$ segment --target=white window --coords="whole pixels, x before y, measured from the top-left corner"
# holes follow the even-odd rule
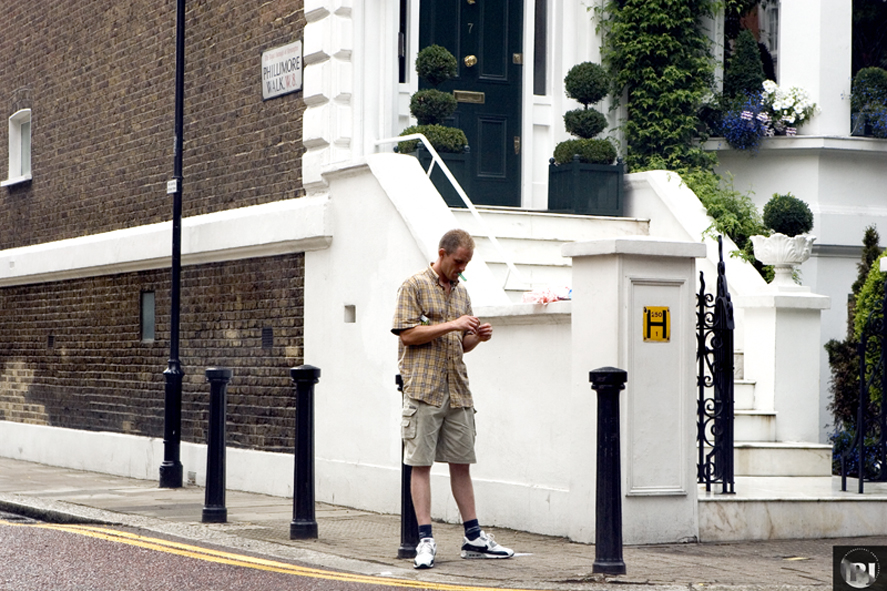
[[[142,291],[140,295],[140,316],[141,342],[154,342],[155,336],[155,291]]]
[[[7,186],[31,180],[31,109],[19,110],[9,118],[9,159],[8,180],[0,182],[0,186]]]

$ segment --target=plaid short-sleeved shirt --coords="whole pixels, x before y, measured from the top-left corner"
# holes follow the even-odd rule
[[[399,368],[404,384],[404,393],[409,397],[440,407],[448,393],[451,407],[472,407],[473,403],[468,382],[467,370],[463,361],[462,332],[453,331],[425,344],[406,346],[399,339]],[[470,299],[464,286],[456,282],[452,284],[449,296],[440,284],[437,274],[430,265],[427,269],[407,279],[399,288],[392,332],[398,335],[401,331],[424,324],[432,325],[450,321],[472,313]]]

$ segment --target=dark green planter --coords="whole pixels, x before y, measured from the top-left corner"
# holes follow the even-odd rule
[[[471,196],[469,166],[468,149],[467,146],[464,153],[447,153],[439,152],[439,154],[450,171],[459,183],[466,195]],[[432,182],[449,207],[466,207],[458,193],[439,166],[435,165],[431,175]],[[420,144],[415,154],[418,158],[423,168],[427,171],[432,161],[431,154]]]
[[[621,162],[611,165],[588,164],[576,161],[558,165],[551,159],[549,169],[549,193],[548,210],[552,212],[619,217],[623,215],[623,188],[624,166]]]

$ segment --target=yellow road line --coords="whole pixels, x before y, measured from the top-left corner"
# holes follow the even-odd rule
[[[167,540],[147,537],[102,527],[64,524],[28,524],[0,520],[0,525],[29,527],[56,530],[134,546],[215,563],[321,579],[377,585],[445,591],[527,591],[523,589],[508,589],[457,585],[387,578],[331,571],[298,566],[286,563],[200,547]]]

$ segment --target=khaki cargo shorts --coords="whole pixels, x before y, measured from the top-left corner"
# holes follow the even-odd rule
[[[450,408],[448,396],[440,408],[421,401],[405,398],[403,408],[401,429],[404,446],[404,464],[412,466],[431,466],[435,461],[444,463],[465,464],[476,463],[475,447],[476,433],[474,408]]]

